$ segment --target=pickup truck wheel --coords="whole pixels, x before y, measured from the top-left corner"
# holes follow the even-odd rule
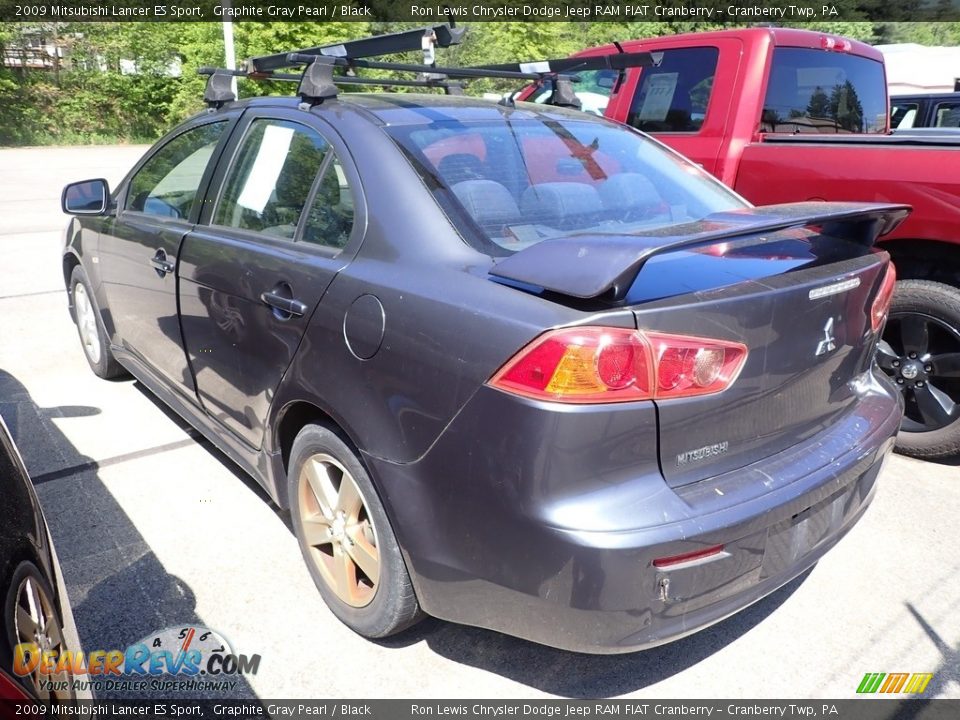
[[[335,432],[318,425],[308,425],[298,435],[292,447],[288,472],[289,492],[294,529],[310,573],[328,607],[345,624],[359,634],[372,639],[395,634],[416,623],[421,617],[421,612],[396,539],[382,505],[365,469],[351,448]]]
[[[915,280],[904,280],[897,283],[885,331],[877,352],[878,364],[897,384],[904,397],[905,411],[896,447],[903,454],[926,459],[938,459],[960,454],[960,289],[936,282]]]
[[[126,376],[126,371],[115,359],[111,352],[99,310],[88,279],[82,267],[78,264],[71,273],[70,290],[74,312],[74,317],[84,354],[93,372],[100,378],[111,379]]]

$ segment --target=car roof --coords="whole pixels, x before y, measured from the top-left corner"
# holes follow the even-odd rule
[[[440,122],[483,122],[528,119],[577,121],[603,123],[610,122],[594,115],[572,109],[532,103],[519,102],[513,107],[482,98],[436,94],[398,93],[341,93],[334,99],[326,100],[314,108],[325,109],[332,106],[355,111],[376,124],[385,126],[434,124]],[[247,99],[227,104],[223,109],[234,109],[248,107],[273,107],[294,108],[300,106],[300,98],[292,96],[267,96]]]
[[[891,100],[925,100],[929,99],[934,100],[956,100],[960,99],[960,92],[936,92],[932,93],[903,93],[891,94]]]

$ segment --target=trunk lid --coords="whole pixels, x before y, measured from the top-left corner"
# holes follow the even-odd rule
[[[570,236],[533,245],[498,263],[491,274],[519,288],[588,310],[630,307],[640,330],[744,343],[749,353],[738,378],[720,394],[657,401],[660,467],[667,484],[676,487],[734,470],[786,449],[820,432],[856,403],[855,380],[869,370],[878,336],[871,328],[871,309],[887,268],[888,256],[871,248],[878,236],[892,230],[909,212],[904,206],[807,203],[719,213],[687,226],[677,226],[639,237],[622,235]],[[602,324],[602,315],[591,317],[591,324]]]
[[[870,368],[877,337],[871,330],[870,309],[886,268],[886,255],[866,251],[822,265],[811,259],[805,267],[633,306],[638,328],[740,342],[748,347],[748,355],[740,375],[729,388],[715,395],[679,399],[657,400],[660,462],[664,477],[671,486],[683,485],[741,467],[788,448],[821,431],[857,401],[852,381]],[[701,257],[691,262],[701,267],[696,280],[727,278],[742,272],[719,267],[708,272]],[[636,280],[642,285],[644,274],[664,271],[653,262]],[[782,255],[769,261],[775,267],[790,266],[790,261]],[[726,259],[716,256],[711,262],[720,266]],[[670,258],[680,268],[683,258]],[[759,271],[756,260],[749,271]]]

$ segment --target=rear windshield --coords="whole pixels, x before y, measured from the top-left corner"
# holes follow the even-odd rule
[[[805,48],[777,48],[774,52],[771,72],[761,118],[761,132],[794,133],[883,133],[886,129],[887,107],[885,78],[882,63],[856,55]]]
[[[504,255],[552,237],[585,233],[641,233],[656,228],[698,220],[714,212],[745,207],[746,203],[709,175],[652,140],[630,129],[601,122],[535,118],[492,122],[439,121],[426,126],[398,126],[387,128],[468,240],[487,252]]]

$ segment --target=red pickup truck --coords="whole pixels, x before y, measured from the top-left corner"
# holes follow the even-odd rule
[[[881,244],[893,256],[900,280],[877,361],[904,391],[906,410],[897,447],[905,453],[927,458],[946,457],[960,452],[960,138],[890,135],[885,69],[880,52],[864,43],[816,32],[781,28],[750,28],[670,36],[619,43],[625,52],[652,51],[656,65],[631,69],[620,79],[615,71],[586,72],[576,87],[584,108],[645,131],[695,161],[756,205],[808,200],[902,202],[913,206],[913,214]],[[546,100],[551,90],[542,87],[524,94],[529,101]],[[583,51],[581,56],[618,52],[613,45]]]

